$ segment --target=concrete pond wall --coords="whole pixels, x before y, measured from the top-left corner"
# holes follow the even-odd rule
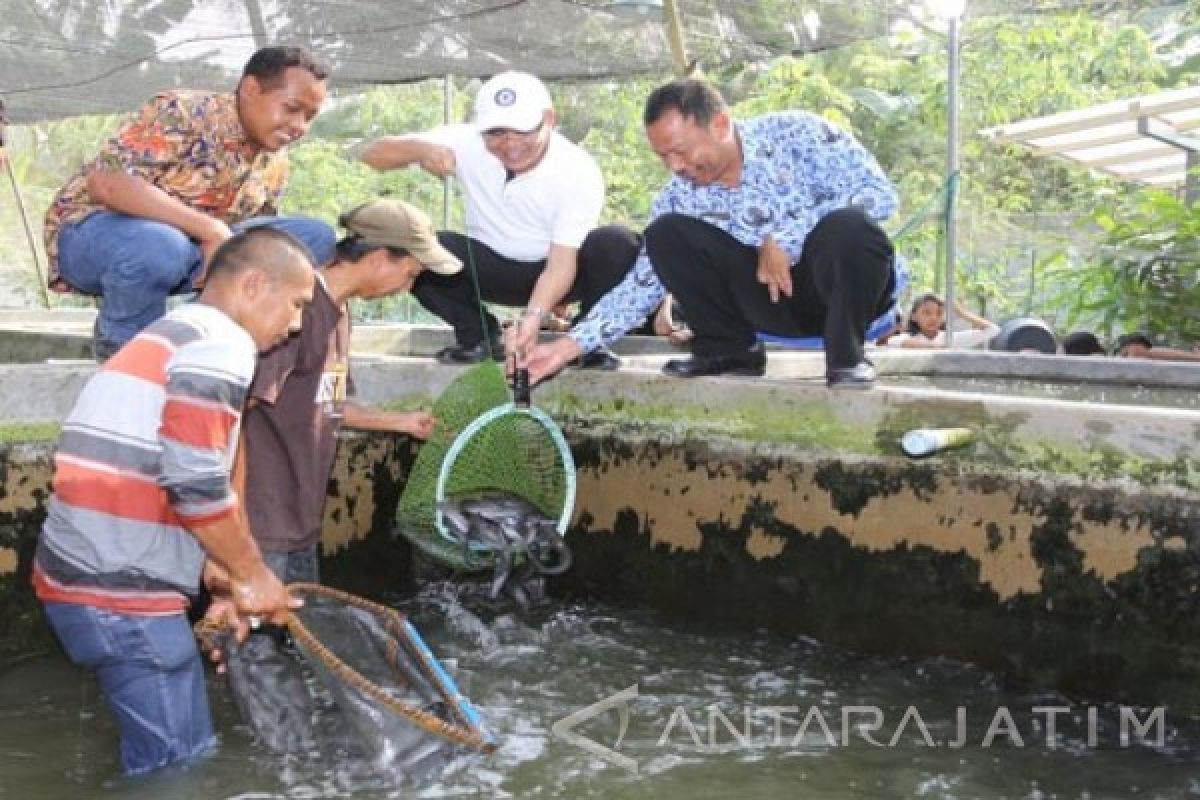
[[[921,657],[942,655],[978,663],[1012,679],[1086,699],[1164,705],[1179,713],[1200,713],[1200,367],[979,353],[879,353],[881,387],[867,393],[830,393],[822,385],[819,355],[772,354],[766,379],[673,380],[656,373],[665,352],[642,352],[631,342],[619,373],[568,372],[535,392],[534,400],[564,426],[578,466],[578,503],[568,540],[576,555],[575,568],[554,586],[559,594],[658,607],[694,623],[799,633],[864,652]],[[47,497],[55,427],[92,367],[83,363],[0,366],[0,408],[7,442],[0,449],[0,659],[37,646],[44,635],[26,588],[28,561]],[[377,595],[403,590],[409,575],[409,550],[390,536],[390,516],[416,449],[405,437],[350,434],[343,441],[330,491],[324,549],[329,582]],[[374,354],[355,360],[356,383],[362,400],[403,408],[427,404],[458,372],[423,358]],[[896,442],[908,428],[963,426],[978,432],[971,446],[918,461],[903,456]],[[966,390],[983,380],[991,393]]]

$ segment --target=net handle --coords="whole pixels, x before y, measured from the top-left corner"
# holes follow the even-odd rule
[[[513,396],[513,404],[520,408],[529,408],[531,404],[531,397],[532,389],[528,368],[518,367],[517,354],[513,353],[510,358],[511,372],[511,381],[510,386]]]
[[[562,537],[565,533],[575,506],[576,484],[575,464],[568,445],[558,425],[544,412],[533,406],[524,407],[511,402],[493,408],[477,417],[458,434],[443,459],[439,472],[435,490],[434,525],[439,534],[450,543],[457,543],[457,539],[447,530],[439,507],[446,499],[446,491],[452,469],[464,448],[483,428],[502,417],[514,414],[529,416],[549,433],[562,458],[566,482],[564,504],[556,525],[556,532]]]

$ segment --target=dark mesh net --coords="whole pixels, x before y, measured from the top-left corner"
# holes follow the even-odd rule
[[[332,65],[334,86],[345,88],[414,81],[450,75],[485,76],[513,66],[552,80],[589,79],[671,71],[670,20],[666,3],[637,0],[408,0],[400,6],[390,0],[295,0],[271,6],[250,2],[115,0],[0,0],[0,90],[15,124],[82,114],[132,110],[154,92],[176,87],[230,89],[252,51],[265,44],[297,44],[309,47]],[[686,42],[688,59],[713,72],[729,64],[762,61],[779,55],[815,52],[887,35],[893,22],[914,13],[912,0],[765,0],[761,2],[730,2],[726,0],[676,0],[680,32]],[[972,0],[967,15],[1058,13],[1076,8],[1095,13],[1133,12],[1172,4],[1164,0]]]
[[[444,764],[457,749],[491,751],[495,746],[474,709],[462,695],[405,617],[393,610],[329,588],[298,583],[288,588],[305,599],[305,606],[293,613],[286,630],[267,628],[255,632],[240,646],[226,633],[230,685],[242,716],[260,740],[274,752],[317,758],[334,751],[365,760],[373,769],[406,776],[424,775]]]

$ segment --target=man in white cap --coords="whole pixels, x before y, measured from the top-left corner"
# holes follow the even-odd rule
[[[422,275],[411,292],[424,307],[453,326],[457,342],[436,354],[441,363],[466,364],[503,356],[497,320],[481,306],[485,302],[524,308],[511,344],[520,352],[535,345],[542,320],[562,301],[578,301],[583,315],[625,276],[641,245],[639,234],[619,226],[595,228],[605,199],[602,175],[591,156],[555,130],[556,118],[550,94],[538,78],[523,72],[503,72],[484,83],[475,98],[473,123],[441,126],[421,133],[379,138],[364,149],[361,160],[379,170],[417,165],[436,176],[454,175],[460,182],[467,206],[466,234],[439,231],[440,242],[469,268],[456,276]],[[619,362],[608,350],[599,349],[584,356],[581,366],[613,370]]]

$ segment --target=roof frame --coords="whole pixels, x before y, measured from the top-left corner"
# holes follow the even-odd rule
[[[1183,188],[1189,204],[1200,198],[1200,138],[1189,134],[1200,129],[1200,87],[1190,87],[1130,98],[985,129],[979,133],[997,144],[1014,144],[1027,147],[1036,155],[1064,159],[1123,181],[1139,183],[1160,188]]]

